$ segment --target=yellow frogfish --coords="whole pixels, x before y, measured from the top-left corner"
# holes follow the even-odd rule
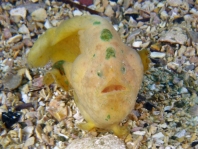
[[[122,120],[129,114],[134,107],[136,100],[136,98],[142,82],[144,69],[141,59],[138,53],[125,45],[111,24],[105,19],[96,15],[88,15],[84,16],[79,16],[62,22],[58,27],[50,28],[37,40],[27,56],[28,64],[32,67],[41,67],[46,65],[49,61],[53,63],[53,67],[45,76],[44,82],[48,85],[54,82],[67,91],[70,86],[74,89],[74,94],[75,102],[81,113],[87,122],[79,124],[79,127],[85,130],[90,130],[94,128],[99,128],[114,132],[118,137],[126,136],[128,132],[127,128],[119,125]]]

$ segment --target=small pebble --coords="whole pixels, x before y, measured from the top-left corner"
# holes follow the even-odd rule
[[[52,27],[53,27],[49,20],[47,19],[44,25],[45,28],[48,29]]]
[[[44,22],[47,17],[47,14],[45,9],[41,8],[40,8],[38,9],[37,9],[31,13],[32,18],[34,21],[43,22]]]
[[[27,29],[26,25],[23,24],[19,29],[19,31],[18,29],[19,33],[24,34],[29,34],[30,33],[28,27]]]
[[[191,143],[191,147],[194,147],[198,145],[198,140],[195,141]]]
[[[28,138],[25,142],[24,146],[27,147],[33,145],[34,145],[35,141],[35,137],[31,137],[29,138]]]
[[[66,148],[67,149],[87,149],[85,148],[94,149],[126,149],[126,148],[123,141],[117,138],[116,136],[112,135],[103,135],[105,136],[97,137],[88,137],[74,140],[71,142],[70,143]]]
[[[171,6],[177,7],[178,6],[182,4],[182,0],[167,0],[167,3]]]
[[[132,45],[134,48],[140,48],[142,44],[142,41],[138,40],[136,41],[134,41]]]
[[[81,16],[83,13],[79,10],[74,10],[73,13],[74,16]]]
[[[15,43],[21,40],[22,39],[22,35],[18,35],[20,34],[16,35],[10,38],[9,39],[7,42],[8,44]]]
[[[4,84],[3,82],[4,86],[4,88],[5,88],[9,90],[11,90],[15,89],[21,84],[22,80],[22,76],[18,75],[17,75],[11,74],[13,75],[7,75],[3,80]]]
[[[12,37],[12,35],[9,29],[8,28],[4,28],[3,33],[3,37],[6,39],[8,39]]]
[[[27,38],[23,39],[23,41],[24,45],[29,47],[33,46],[33,44],[31,40],[32,39]]]
[[[190,106],[189,113],[193,116],[198,116],[198,105],[197,104],[195,105],[191,107]]]
[[[105,10],[104,14],[108,16],[109,17],[113,17],[114,13],[114,12],[111,5],[108,5],[105,9]]]
[[[164,138],[164,136],[162,132],[160,132],[152,136],[153,140],[154,139]]]
[[[182,87],[179,92],[182,94],[184,93],[188,93],[188,92],[187,88],[183,87]]]
[[[132,133],[136,135],[141,135],[141,136],[145,135],[146,132],[144,131],[136,131]]]
[[[27,12],[26,8],[24,7],[18,7],[20,8],[15,8],[10,10],[10,15],[13,16],[21,16],[24,20],[26,18]]]
[[[184,137],[186,133],[186,130],[182,129],[184,130],[182,130],[174,135],[176,136],[174,137],[180,138]]]
[[[30,0],[34,3],[38,2],[38,0]]]

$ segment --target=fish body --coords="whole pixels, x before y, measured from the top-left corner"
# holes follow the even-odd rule
[[[121,136],[126,135],[128,132],[126,128],[119,126],[119,124],[131,111],[134,107],[137,95],[141,85],[143,77],[143,65],[139,54],[134,50],[125,45],[111,24],[105,19],[99,16],[91,15],[87,16],[75,17],[62,23],[59,27],[50,29],[38,39],[28,55],[28,62],[31,67],[40,67],[45,65],[49,60],[56,64],[61,61],[62,70],[56,69],[57,66],[46,74],[45,79],[46,84],[50,84],[54,81],[66,90],[68,89],[68,85],[74,88],[75,102],[81,113],[87,122],[79,125],[82,129],[90,130],[95,127],[109,130],[114,132],[116,135]],[[36,62],[32,59],[38,58]]]

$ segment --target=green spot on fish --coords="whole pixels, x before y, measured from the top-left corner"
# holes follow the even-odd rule
[[[66,83],[64,84],[69,85],[69,82],[67,81],[64,82]]]
[[[106,57],[104,58],[108,59],[112,57],[117,57],[115,56],[115,52],[114,48],[110,47],[108,49],[107,47],[106,53]]]
[[[104,41],[108,41],[112,39],[113,36],[111,32],[107,29],[103,29],[101,33],[101,34],[100,38]]]
[[[55,64],[51,67],[59,70],[61,75],[65,75],[65,71],[64,70],[63,65],[65,61],[63,60],[59,60],[61,61],[57,61],[56,63],[53,63]]]
[[[100,21],[96,21],[92,24],[94,25],[98,25],[102,23]]]
[[[108,121],[110,119],[110,115],[107,115],[106,119],[104,120]]]
[[[126,68],[125,67],[121,67],[121,72],[124,74],[126,72]]]
[[[98,71],[97,74],[99,77],[102,77],[102,72]]]
[[[95,57],[95,54],[92,56]]]

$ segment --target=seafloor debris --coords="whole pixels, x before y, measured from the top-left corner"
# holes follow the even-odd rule
[[[0,148],[47,148],[62,149],[73,144],[73,140],[78,140],[85,137],[97,139],[107,136],[110,132],[104,132],[100,130],[94,130],[88,133],[78,129],[75,124],[83,121],[82,117],[74,102],[72,90],[65,92],[54,84],[47,87],[43,85],[42,79],[44,74],[51,66],[50,62],[45,68],[33,69],[28,73],[28,69],[23,69],[18,79],[12,72],[16,72],[23,68],[27,68],[26,55],[36,40],[49,28],[57,26],[64,20],[70,19],[75,15],[86,15],[93,14],[109,16],[104,18],[110,21],[124,42],[131,47],[135,46],[138,50],[147,49],[152,52],[159,52],[156,57],[152,58],[152,63],[149,70],[145,75],[139,95],[142,97],[136,105],[136,109],[132,111],[128,118],[123,121],[122,125],[127,125],[131,133],[124,141],[115,139],[126,148],[131,149],[137,148],[144,149],[160,148],[171,149],[181,149],[198,148],[198,122],[197,109],[198,99],[197,95],[198,91],[198,28],[198,23],[197,19],[198,13],[198,1],[189,0],[187,1],[178,0],[152,1],[147,0],[143,1],[121,0],[114,1],[100,0],[94,0],[93,5],[85,6],[71,0],[30,0],[32,1],[0,0],[0,34],[1,38],[0,43],[0,112],[1,120],[3,112],[8,113],[9,107],[18,111],[21,115],[19,121],[12,126],[8,123],[9,129],[5,129],[2,120],[0,123]],[[47,110],[54,99],[56,101],[66,108],[65,119],[58,120],[50,114]],[[37,15],[39,22],[34,20],[31,15],[35,11],[37,11],[42,8],[46,13],[45,17]],[[10,74],[12,75],[11,79],[5,79]],[[11,83],[12,78],[14,78],[14,83]],[[13,122],[12,116],[9,121]],[[6,88],[6,83],[10,84]]]
[[[10,111],[6,112],[2,112],[1,118],[3,123],[5,124],[6,128],[9,128],[14,124],[19,121],[20,117],[21,117],[21,113],[19,112],[13,112]]]
[[[79,139],[72,141],[70,145],[65,148],[68,149],[72,149],[76,148],[81,149],[88,148],[92,149],[90,148],[99,149],[105,148],[112,149],[124,149],[126,148],[124,144],[124,142],[123,142],[116,137],[110,134],[109,135],[105,135],[100,137],[86,137],[82,139]]]
[[[11,90],[15,89],[20,86],[20,85],[22,81],[22,76],[21,75],[13,74],[9,74],[11,75],[7,75],[3,80],[3,84],[5,89]]]

